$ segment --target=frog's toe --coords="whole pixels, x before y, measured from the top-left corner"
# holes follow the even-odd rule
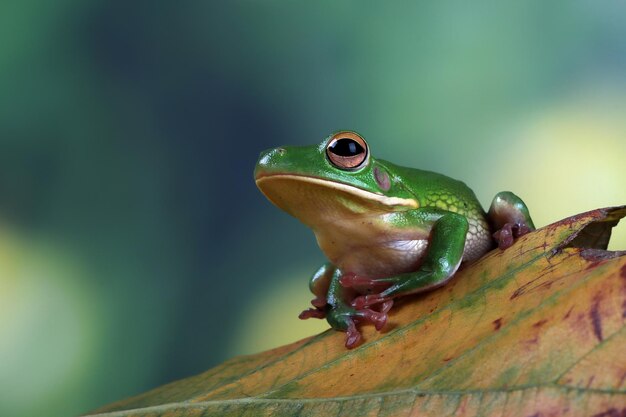
[[[326,317],[326,311],[320,308],[311,308],[301,312],[298,317],[302,320],[313,318],[322,319]]]
[[[339,280],[340,285],[345,288],[350,288],[362,293],[369,293],[382,291],[389,287],[393,283],[384,278],[371,278],[360,276],[353,274],[344,274]]]
[[[344,274],[339,280],[341,285],[346,288],[350,288],[366,286],[372,286],[377,282],[373,279],[358,276],[354,274]]]
[[[326,313],[327,299],[322,296],[315,296],[317,297],[310,301],[314,308],[310,308],[301,312],[299,318],[303,320],[311,318],[315,318],[322,319],[326,317]]]
[[[361,339],[361,335],[356,326],[358,322],[357,311],[350,308],[338,308],[330,311],[327,316],[327,320],[333,329],[344,331],[346,334],[346,339],[345,346],[349,349],[356,347],[359,343]]]
[[[326,297],[322,296],[315,296],[317,297],[312,300],[311,299],[311,304],[315,307],[319,309],[323,309],[326,305],[327,304],[327,300]]]
[[[391,308],[392,307],[394,302],[393,299],[389,299],[381,304],[381,313],[385,313],[384,314],[388,313]]]
[[[507,222],[501,229],[492,234],[500,249],[504,250],[512,245],[514,240],[512,230],[512,224]]]
[[[357,346],[362,338],[360,333],[356,327],[355,323],[351,320],[349,320],[348,326],[346,330],[346,340],[345,344],[346,348],[351,349]]]
[[[527,223],[505,223],[502,228],[495,232],[492,236],[496,241],[500,249],[504,250],[513,245],[515,239],[528,233],[533,230],[533,229],[526,224]]]
[[[387,311],[382,311],[380,312],[369,309],[361,309],[357,311],[357,317],[364,320],[374,324],[376,330],[381,330],[386,323],[387,319]]]
[[[370,307],[374,305],[388,302],[390,299],[380,294],[367,294],[369,295],[364,295],[356,297],[352,300],[351,305],[358,310],[361,310],[365,308]]]
[[[345,346],[350,350],[360,344],[362,336],[356,326],[356,324],[362,321],[372,322],[377,330],[381,330],[387,322],[387,313],[379,312],[368,309],[364,309],[362,310],[358,310],[350,317],[345,317],[346,330],[345,328],[346,338]]]
[[[387,321],[387,313],[391,307],[391,301],[382,305],[381,311],[376,311],[368,308],[358,309],[347,308],[343,309],[331,310],[327,316],[328,321],[334,329],[346,332],[346,347],[351,349],[359,344],[362,338],[361,334],[356,326],[366,322],[372,323],[377,330],[381,330],[385,325]]]

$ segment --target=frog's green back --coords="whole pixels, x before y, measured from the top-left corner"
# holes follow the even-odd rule
[[[461,214],[472,219],[484,219],[486,215],[483,209],[472,190],[464,183],[444,175],[429,171],[399,166],[387,161],[377,160],[399,182],[401,182],[408,192],[415,196],[421,207],[435,207]]]

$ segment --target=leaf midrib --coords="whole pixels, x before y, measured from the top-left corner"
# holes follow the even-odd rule
[[[254,397],[219,400],[212,400],[197,402],[185,401],[111,412],[85,415],[84,417],[121,417],[144,412],[164,412],[180,408],[206,408],[211,406],[263,404],[309,404],[333,402],[346,402],[365,399],[377,399],[386,397],[402,395],[425,396],[440,395],[456,397],[471,395],[498,394],[509,394],[517,392],[533,390],[552,390],[564,392],[575,392],[585,394],[606,394],[614,396],[626,396],[626,392],[607,389],[587,388],[575,387],[550,383],[545,384],[535,384],[511,387],[458,390],[422,390],[411,388],[401,390],[369,393],[339,397],[299,398],[268,398]]]

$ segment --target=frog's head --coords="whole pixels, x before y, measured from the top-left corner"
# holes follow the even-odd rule
[[[383,161],[377,161],[371,154],[369,146],[359,134],[351,131],[341,131],[329,136],[318,145],[297,147],[285,146],[272,149],[262,152],[256,166],[255,173],[256,184],[266,197],[277,206],[312,227],[340,218],[371,213],[380,213],[417,208],[418,204],[414,197],[404,188],[401,178],[391,171],[393,165]]]

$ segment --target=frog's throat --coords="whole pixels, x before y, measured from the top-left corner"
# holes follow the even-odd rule
[[[366,200],[375,201],[388,206],[402,206],[412,208],[419,208],[419,203],[414,199],[409,198],[391,197],[371,192],[343,183],[325,180],[320,178],[289,174],[273,174],[260,177],[255,180],[259,187],[265,181],[269,181],[273,179],[287,179],[314,184],[344,192]]]

